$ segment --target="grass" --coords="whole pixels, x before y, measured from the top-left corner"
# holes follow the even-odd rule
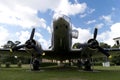
[[[70,68],[70,67],[65,68],[55,67],[48,67],[42,68],[43,71],[34,72],[36,71],[30,71],[29,66],[27,65],[25,65],[21,68],[0,68],[0,80],[119,80],[120,78],[120,66],[104,67],[100,66],[94,67],[94,70],[96,71],[90,72],[84,71],[80,71],[75,67]]]

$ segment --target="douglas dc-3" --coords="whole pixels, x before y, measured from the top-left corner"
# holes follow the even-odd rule
[[[66,16],[61,16],[63,17],[58,17],[57,19],[53,21],[53,29],[52,36],[51,47],[50,45],[51,49],[52,50],[43,50],[40,44],[34,39],[33,39],[35,32],[35,28],[33,28],[29,39],[24,43],[26,44],[19,45],[15,45],[11,47],[13,48],[9,51],[11,51],[16,54],[19,54],[25,56],[23,55],[28,55],[32,56],[34,62],[33,63],[33,70],[38,70],[39,68],[39,62],[37,62],[37,58],[43,56],[41,55],[45,55],[43,57],[50,59],[60,60],[61,61],[74,59],[78,59],[82,58],[82,53],[83,55],[82,51],[84,48],[89,47],[93,49],[97,49],[106,56],[109,57],[110,57],[110,54],[104,49],[100,47],[98,41],[96,40],[97,34],[97,28],[95,28],[93,38],[88,40],[88,42],[83,44],[81,44],[79,45],[79,49],[72,49],[72,38],[77,38],[78,36],[78,31],[76,30],[72,30],[72,28],[69,21],[64,17]],[[4,54],[6,50],[7,52],[8,50],[0,49],[0,53]]]

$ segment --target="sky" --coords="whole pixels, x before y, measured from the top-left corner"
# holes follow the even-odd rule
[[[96,27],[98,28],[98,32],[97,39],[99,42],[103,42],[108,44],[112,46],[113,45],[115,44],[113,38],[120,37],[120,5],[119,7],[120,0],[0,0],[0,46],[4,45],[9,40],[14,41],[12,42],[19,41],[21,42],[21,44],[25,43],[25,41],[29,39],[32,28],[35,27],[36,29],[36,31],[34,39],[35,39],[42,45],[43,49],[48,49],[48,48],[51,44],[52,24],[53,21],[55,17],[60,15],[61,14],[68,16],[70,19],[71,24],[73,29],[77,29],[79,31],[79,35],[78,39],[73,39],[73,43],[80,42],[78,43],[82,43],[87,42],[87,40],[93,37],[94,28]]]

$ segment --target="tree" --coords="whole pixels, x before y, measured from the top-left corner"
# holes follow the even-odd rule
[[[80,43],[75,43],[72,47],[72,48],[77,49],[81,48],[80,47]]]
[[[101,42],[100,45],[102,48],[111,48],[111,46],[106,43]]]
[[[117,65],[120,65],[120,55],[118,56],[114,56],[112,60],[113,63]]]
[[[112,60],[111,60],[114,64],[119,65],[120,65],[120,52],[118,51],[114,52],[111,52],[111,53],[113,56]],[[111,47],[114,48],[119,48],[120,46],[115,44]]]
[[[119,48],[119,45],[114,44],[112,47],[113,48]]]

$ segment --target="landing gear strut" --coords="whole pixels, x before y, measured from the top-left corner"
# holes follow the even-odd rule
[[[33,70],[35,71],[40,70],[40,61],[36,58],[34,58],[32,66],[33,66]]]
[[[30,63],[31,70],[35,71],[39,71],[40,69],[40,63],[41,61],[39,60],[41,59],[32,54],[31,60]]]
[[[91,66],[91,61],[88,59],[87,59],[84,64],[84,70],[87,71],[92,71]]]
[[[86,71],[92,71],[91,67],[92,65],[91,64],[91,60],[89,59],[84,60],[80,59],[77,61],[77,65],[79,69],[82,69]]]

